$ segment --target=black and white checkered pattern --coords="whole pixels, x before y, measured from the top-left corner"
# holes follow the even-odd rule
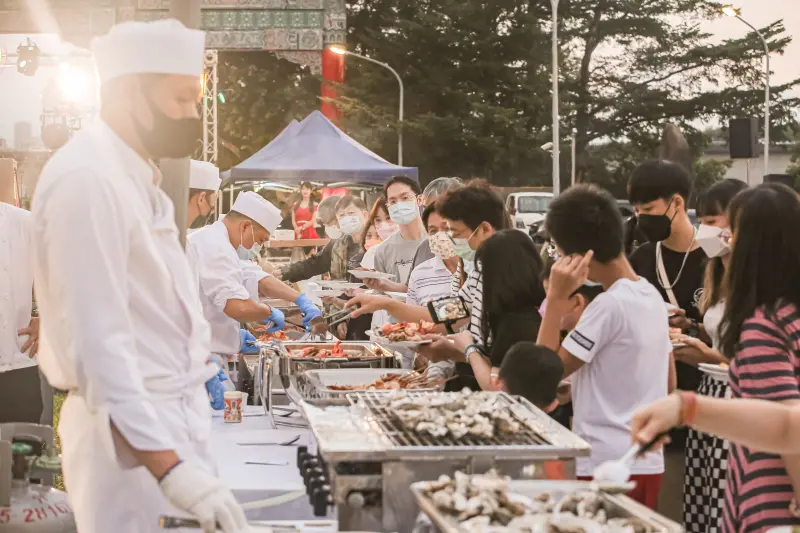
[[[687,533],[717,533],[721,531],[727,471],[728,441],[720,438],[690,429],[686,443],[686,464],[684,494],[684,526]],[[727,384],[704,375],[698,389],[699,394],[717,398],[730,398],[730,393]]]

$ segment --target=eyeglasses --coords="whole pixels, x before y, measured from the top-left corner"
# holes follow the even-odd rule
[[[392,198],[388,200],[387,205],[394,205],[398,203],[411,202],[416,201],[416,196],[412,194],[406,194],[399,198]]]
[[[561,257],[559,253],[555,244],[551,241],[546,244],[546,251],[550,259],[556,261]]]

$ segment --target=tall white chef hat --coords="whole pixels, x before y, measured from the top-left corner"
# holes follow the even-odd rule
[[[204,63],[205,31],[189,29],[175,19],[168,19],[151,22],[126,22],[113,26],[108,34],[95,38],[91,44],[100,81],[104,83],[123,76],[141,74],[170,74],[187,75],[200,77],[203,73]]]
[[[219,170],[216,166],[209,162],[194,160],[190,160],[190,172],[189,185],[191,189],[196,189],[213,191],[217,191],[221,184],[221,180]]]
[[[232,210],[248,217],[259,224],[272,234],[275,231],[282,221],[280,210],[258,194],[251,191],[239,193],[232,207]]]

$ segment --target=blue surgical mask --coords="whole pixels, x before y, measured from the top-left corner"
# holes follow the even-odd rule
[[[391,220],[400,225],[407,225],[411,223],[419,217],[419,210],[416,202],[412,201],[402,202],[388,206],[388,210]]]
[[[258,257],[263,246],[262,244],[258,244],[255,239],[253,226],[251,224],[251,232],[253,239],[253,246],[249,249],[243,247],[241,243],[243,239],[243,233],[240,239],[240,244],[237,249],[237,254],[239,258],[243,260],[248,261],[255,259]]]
[[[358,216],[344,216],[338,219],[339,227],[344,234],[351,235],[355,234],[363,228],[363,220]]]

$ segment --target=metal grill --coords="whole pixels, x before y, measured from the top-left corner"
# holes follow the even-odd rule
[[[393,446],[403,448],[415,448],[420,447],[429,448],[499,448],[541,446],[551,444],[545,438],[537,433],[523,420],[512,411],[511,406],[515,406],[518,410],[521,406],[505,393],[474,393],[485,395],[490,394],[499,398],[496,405],[498,409],[507,409],[509,413],[520,425],[521,430],[513,434],[497,434],[490,438],[467,435],[457,439],[449,435],[442,437],[435,437],[428,434],[419,433],[405,426],[398,416],[390,410],[387,394],[370,391],[359,391],[347,395],[349,400],[365,407],[368,412],[368,420]],[[433,393],[406,391],[406,395],[412,397],[425,397],[430,398],[443,395],[457,395],[461,393]]]

